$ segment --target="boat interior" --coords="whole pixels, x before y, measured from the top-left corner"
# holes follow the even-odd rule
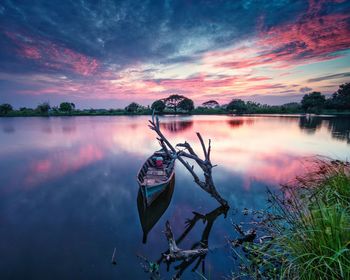
[[[143,166],[139,174],[138,178],[141,183],[147,186],[149,186],[157,184],[162,183],[168,180],[168,176],[170,175],[172,167],[173,161],[171,158],[164,153],[156,153],[151,157],[149,158]],[[162,157],[163,161],[163,163],[161,167],[156,166],[155,157],[158,156]]]

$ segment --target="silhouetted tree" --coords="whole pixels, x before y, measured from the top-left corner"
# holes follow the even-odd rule
[[[70,112],[74,110],[75,108],[75,104],[73,103],[66,102],[62,102],[60,105],[59,110],[65,112]]]
[[[211,100],[207,101],[201,104],[205,107],[208,108],[214,108],[219,107],[219,103],[215,100]]]
[[[49,111],[51,107],[50,106],[48,102],[44,102],[40,104],[39,104],[36,109],[36,111],[42,114],[47,114]]]
[[[164,101],[160,100],[157,100],[153,102],[151,106],[151,109],[161,113],[162,112],[163,112],[166,106],[165,105]]]
[[[262,104],[251,101],[247,101],[245,104],[245,108],[246,106],[245,112],[250,113],[254,113],[259,112],[261,105]]]
[[[178,107],[179,109],[189,112],[193,110],[194,108],[194,103],[191,99],[187,98],[184,98],[180,103],[179,101]]]
[[[186,97],[182,95],[178,95],[176,94],[168,97],[164,100],[166,107],[170,108],[168,109],[173,109],[176,114],[178,107],[179,103],[185,99]]]
[[[350,109],[350,83],[346,83],[341,85],[340,85],[338,90],[332,95],[331,102],[334,108],[337,109]]]
[[[301,102],[302,108],[305,112],[310,112],[317,113],[321,111],[324,108],[326,100],[324,95],[323,95],[319,92],[312,92],[312,93],[304,95]]]
[[[296,102],[292,102],[284,104],[281,107],[281,111],[285,113],[295,113],[300,112],[301,108],[301,104]]]
[[[244,101],[240,99],[234,99],[227,105],[226,109],[229,111],[234,111],[239,114],[242,113],[246,112],[247,108],[247,107]]]
[[[130,103],[126,108],[125,106],[125,111],[130,112],[136,112],[140,107],[140,105],[134,102]]]
[[[5,104],[1,104],[0,107],[0,113],[1,115],[5,115],[12,111],[13,111],[13,109],[12,105],[11,105],[7,103],[3,103]]]

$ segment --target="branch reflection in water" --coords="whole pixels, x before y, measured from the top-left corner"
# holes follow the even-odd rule
[[[175,274],[173,275],[172,279],[179,279],[186,269],[187,269],[194,263],[195,263],[191,270],[193,272],[197,271],[198,268],[201,264],[201,274],[205,276],[205,260],[208,250],[210,249],[208,240],[216,219],[222,215],[226,218],[228,208],[224,206],[221,206],[208,213],[204,214],[193,211],[193,217],[185,220],[186,226],[183,232],[176,240],[168,241],[179,245],[195,227],[198,222],[202,221],[205,225],[199,240],[193,243],[189,250],[183,250],[179,249],[179,253],[180,257],[174,257],[174,256],[169,249],[160,254],[160,258],[154,262],[150,261],[146,256],[139,256],[142,261],[142,265],[146,272],[150,274],[151,279],[161,279],[159,269],[162,264],[165,264],[169,273],[171,265],[174,265]],[[145,244],[147,240],[147,235],[154,226],[159,220],[166,210],[170,202],[174,187],[172,183],[166,192],[149,207],[145,210],[141,192],[139,192],[138,199],[138,204],[140,219],[143,231],[143,240]],[[165,231],[166,235],[174,236],[167,221],[168,226],[167,226]],[[190,252],[189,257],[181,257],[182,253]]]

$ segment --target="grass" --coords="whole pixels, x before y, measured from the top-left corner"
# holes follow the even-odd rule
[[[281,248],[283,253],[287,256],[286,261],[281,268],[282,277],[289,279],[297,277],[301,279],[349,279],[350,275],[350,251],[348,247],[349,243],[350,230],[350,217],[348,212],[339,205],[329,206],[321,202],[314,205],[312,205],[309,213],[302,216],[285,236],[281,237],[276,240]]]
[[[243,244],[242,253],[238,253],[235,247],[235,252],[241,256],[242,270],[234,276],[237,278],[270,279],[350,279],[350,183],[349,164],[337,161],[318,162],[317,170],[308,174],[302,178],[297,178],[293,185],[285,186],[282,196],[269,192],[269,200],[272,206],[259,223],[260,229],[260,235],[267,234],[272,238],[268,241]]]

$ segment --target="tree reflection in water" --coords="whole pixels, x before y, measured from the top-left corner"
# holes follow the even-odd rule
[[[239,118],[241,119],[231,119],[227,121],[228,125],[232,128],[234,129],[239,127],[245,124],[248,125],[252,125],[254,123],[254,119],[245,119]]]
[[[321,126],[322,122],[322,119],[318,117],[315,117],[307,115],[305,116],[301,116],[299,120],[299,127],[306,132],[310,134],[312,134],[316,132]]]
[[[350,144],[350,117],[346,117],[348,118],[341,118],[343,119],[337,118],[333,118],[329,119],[328,128],[328,129],[331,133],[333,138],[345,141],[349,144]]]
[[[332,117],[328,117],[310,116],[308,115],[300,117],[299,122],[299,127],[304,131],[311,134],[315,133],[319,129],[324,125],[325,125],[333,138],[350,143],[350,117],[344,117],[340,118]]]
[[[184,131],[189,129],[192,128],[193,124],[193,121],[191,120],[173,120],[175,121],[165,122],[161,122],[160,124],[161,128],[166,130],[170,132],[174,132]]]

